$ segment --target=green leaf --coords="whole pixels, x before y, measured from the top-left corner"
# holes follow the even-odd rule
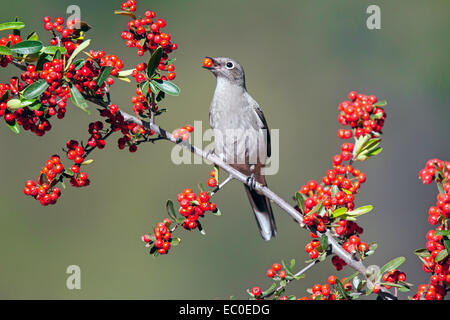
[[[14,133],[19,134],[20,132],[20,127],[16,120],[15,119],[13,123],[7,123],[7,125]]]
[[[15,54],[27,55],[40,52],[43,47],[43,46],[42,42],[34,40],[27,40],[17,43],[10,48]]]
[[[5,46],[0,46],[0,55],[12,55],[13,53],[11,49]]]
[[[348,209],[344,207],[340,207],[333,211],[332,216],[334,218],[336,218],[345,214],[346,214]]]
[[[66,64],[66,70],[72,62],[73,60],[78,54],[89,46],[91,40],[89,39],[83,42],[74,50],[72,54],[68,60]]]
[[[38,97],[45,91],[46,91],[49,86],[49,83],[43,79],[41,79],[37,81],[26,87],[22,92],[22,96],[26,99],[32,99]]]
[[[275,291],[276,287],[277,287],[275,281],[268,289],[263,292],[262,293],[262,297],[263,297],[267,296],[271,294]]]
[[[180,92],[180,90],[178,86],[177,86],[173,83],[169,81],[161,80],[152,80],[151,83],[155,85],[157,88],[166,93],[173,96],[178,96]]]
[[[422,249],[418,249],[413,252],[417,255],[417,256],[422,257],[424,258],[429,256],[431,255],[429,251],[425,248],[420,248]]]
[[[117,76],[122,77],[124,77],[132,75],[132,74],[135,69],[127,69],[129,70],[125,70],[118,72]]]
[[[72,103],[81,109],[88,114],[90,114],[90,112],[88,109],[88,105],[86,101],[81,93],[74,85],[70,84],[71,99]]]
[[[22,102],[18,99],[12,99],[7,102],[7,108],[12,111],[22,108]]]
[[[373,103],[373,107],[382,107],[386,105],[387,105],[387,101],[385,100],[381,100],[383,101],[379,101],[374,104]]]
[[[373,209],[373,206],[371,205],[367,205],[358,208],[351,211],[348,211],[347,214],[351,216],[359,216],[365,214],[369,212]]]
[[[282,265],[284,270],[285,269],[287,275],[292,276],[293,278],[294,274],[292,268],[287,264],[285,260],[282,260]]]
[[[43,52],[40,56],[38,61],[36,65],[36,70],[38,71],[43,69],[43,65],[47,62],[51,61],[53,59],[50,56],[44,53]]]
[[[174,208],[173,202],[171,200],[167,200],[166,205],[166,207],[169,217],[173,219],[173,220],[177,220],[177,216],[175,211]]]
[[[383,149],[382,147],[378,147],[368,152],[368,154],[367,154],[369,157],[374,156],[380,153]]]
[[[405,258],[401,256],[394,259],[385,264],[380,270],[380,274],[379,272],[380,277],[385,273],[397,268],[405,262]]]
[[[149,60],[147,68],[147,74],[150,79],[154,74],[156,69],[160,63],[161,59],[163,55],[163,51],[162,47],[159,46],[153,53]]]
[[[331,190],[331,197],[335,197],[335,195],[339,192],[339,188],[335,185],[332,185]]]
[[[350,274],[349,278],[348,276],[346,280],[341,283],[345,284],[348,283],[350,281],[354,278],[359,274],[359,271],[354,272],[351,276]]]
[[[447,249],[444,249],[442,250],[437,254],[435,258],[435,262],[437,263],[441,261],[447,257],[448,256],[448,252]]]
[[[450,236],[450,230],[436,230],[435,233],[436,236],[440,235],[445,236]]]
[[[42,52],[53,55],[57,53],[57,51],[60,51],[61,54],[65,54],[67,53],[67,49],[65,47],[55,46],[48,46],[43,48]]]
[[[19,21],[14,21],[16,22],[8,22],[0,24],[0,31],[6,30],[10,30],[13,29],[17,30],[21,29],[25,27],[25,25],[24,23]]]
[[[93,163],[94,163],[94,159],[88,159],[84,161],[80,164],[83,165],[89,165]]]
[[[339,279],[336,279],[335,286],[335,287],[338,292],[342,297],[347,298],[348,296],[348,295],[343,285]]]
[[[172,238],[170,242],[172,246],[178,246],[180,244],[181,240],[180,238]]]
[[[34,32],[30,33],[27,37],[27,40],[38,40],[38,35],[37,33],[33,31]]]
[[[320,244],[323,250],[326,251],[327,251],[328,247],[328,238],[326,234],[323,234],[320,239]]]
[[[113,67],[109,66],[104,66],[101,68],[101,72],[96,82],[99,87],[103,84],[110,74],[113,69]]]
[[[309,212],[308,212],[307,216],[309,216],[317,212],[318,212],[322,209],[323,205],[322,204],[323,200],[322,200]]]
[[[298,192],[295,193],[297,194],[295,194],[298,205],[302,213],[304,213],[305,207],[305,200],[302,194]]]

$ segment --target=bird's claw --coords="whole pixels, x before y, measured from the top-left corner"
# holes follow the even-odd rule
[[[256,179],[254,178],[254,174],[251,174],[247,179],[247,184],[252,191],[256,186]]]

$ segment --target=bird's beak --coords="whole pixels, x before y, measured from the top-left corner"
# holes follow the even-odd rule
[[[207,66],[206,67],[205,62],[202,67],[209,70],[216,70],[221,68],[220,64],[213,58],[211,57],[206,57],[205,56],[204,61],[207,59],[210,59],[212,63],[212,65],[211,66]]]

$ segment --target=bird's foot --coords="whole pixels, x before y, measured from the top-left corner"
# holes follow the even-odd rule
[[[247,184],[252,191],[256,186],[256,180],[253,173],[247,178]]]

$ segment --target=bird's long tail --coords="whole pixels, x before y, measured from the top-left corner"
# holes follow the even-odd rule
[[[263,239],[267,241],[276,236],[276,225],[272,210],[271,204],[269,199],[263,195],[261,195],[254,190],[252,190],[246,185],[244,185],[246,191],[252,207],[258,226],[260,232]]]

